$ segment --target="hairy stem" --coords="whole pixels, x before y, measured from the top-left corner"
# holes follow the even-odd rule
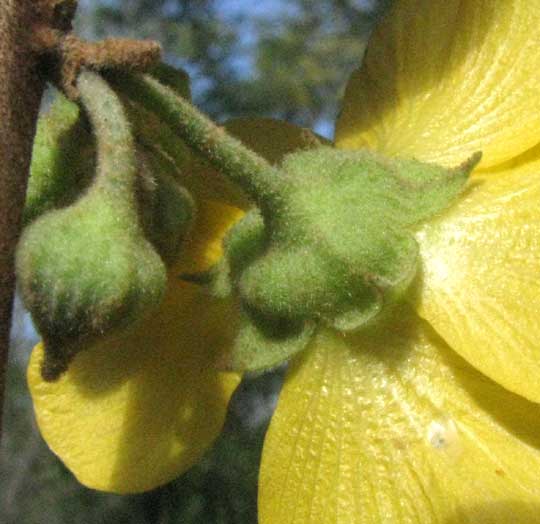
[[[161,119],[191,147],[209,161],[216,168],[240,186],[246,193],[261,209],[263,214],[272,207],[281,205],[283,196],[286,191],[286,183],[281,172],[236,139],[228,135],[223,129],[216,125],[187,101],[149,75],[123,75],[117,84],[124,94],[157,114]]]
[[[15,248],[20,232],[33,141],[40,104],[45,84],[38,71],[38,56],[31,47],[31,37],[38,4],[35,0],[1,0],[0,5],[0,436],[2,427],[1,412],[5,382],[5,371],[8,354],[12,307],[15,283],[14,268],[14,258]]]
[[[127,199],[130,207],[134,198],[134,187],[137,171],[134,144],[131,131],[123,105],[106,81],[99,74],[88,71],[80,73],[77,85],[82,103],[88,114],[93,127],[97,145],[97,177],[92,189],[97,189],[106,187],[109,194],[113,193],[119,204]]]

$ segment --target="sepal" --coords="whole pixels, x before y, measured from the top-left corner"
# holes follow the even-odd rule
[[[238,332],[231,351],[226,360],[225,367],[228,371],[247,372],[259,372],[268,370],[282,364],[301,351],[306,347],[315,331],[315,322],[292,322],[287,319],[272,317],[265,318],[255,312],[251,312],[243,308]]]
[[[402,301],[418,270],[419,248],[413,234],[414,227],[451,205],[463,189],[470,173],[481,157],[478,153],[456,168],[450,169],[409,159],[389,159],[368,151],[345,152],[326,147],[288,154],[282,165],[284,191],[280,194],[281,200],[275,198],[259,220],[259,241],[252,246],[239,242],[242,264],[233,272],[229,261],[230,287],[237,290],[240,298],[250,309],[266,317],[286,318],[292,321],[321,321],[339,330],[348,331],[358,329],[370,321],[388,305]],[[232,246],[241,235],[232,231],[229,242]]]

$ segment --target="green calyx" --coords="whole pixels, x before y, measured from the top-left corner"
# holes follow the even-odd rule
[[[382,312],[405,297],[417,272],[419,263],[418,247],[413,235],[414,227],[448,207],[462,191],[470,173],[480,158],[479,153],[457,168],[451,169],[407,159],[387,159],[369,151],[346,152],[327,147],[292,154],[285,158],[280,170],[286,189],[281,196],[281,204],[272,208],[273,215],[263,217],[259,211],[252,211],[231,230],[224,243],[225,258],[212,272],[211,286],[217,295],[237,294],[243,307],[245,319],[231,358],[231,367],[253,369],[271,367],[306,346],[313,324],[323,323],[341,331],[357,330],[375,321]]]
[[[385,159],[367,151],[346,152],[327,147],[287,156],[282,166],[289,187],[283,196],[283,203],[266,222],[267,242],[263,253],[243,271],[237,283],[241,298],[253,308],[265,314],[272,314],[294,319],[317,318],[341,330],[357,329],[376,315],[384,305],[400,299],[409,286],[416,273],[418,261],[418,248],[412,233],[412,227],[445,208],[460,193],[477,158],[463,167],[453,170],[409,160]]]

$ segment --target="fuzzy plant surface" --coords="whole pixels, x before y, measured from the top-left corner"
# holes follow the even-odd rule
[[[88,120],[78,105],[58,93],[46,115],[39,119],[33,147],[30,178],[28,184],[23,220],[26,225],[47,211],[72,204],[89,185],[93,178],[95,170],[95,145]]]
[[[248,320],[241,329],[231,363],[232,368],[260,369],[274,366],[306,346],[315,325],[321,323],[344,332],[357,330],[369,324],[390,305],[399,302],[410,287],[418,270],[419,248],[414,236],[414,227],[445,209],[461,193],[471,171],[480,159],[480,154],[473,155],[468,161],[453,169],[407,159],[388,159],[368,151],[345,152],[327,146],[288,155],[281,166],[282,175],[280,201],[272,207],[272,214],[266,216],[254,210],[231,230],[224,243],[224,257],[210,277],[215,294],[237,293]],[[280,351],[271,350],[278,344]]]
[[[97,173],[88,190],[70,206],[45,213],[25,230],[17,255],[17,270],[23,298],[44,341],[46,357],[42,369],[44,377],[50,380],[57,379],[77,352],[86,344],[113,328],[130,324],[159,304],[165,288],[166,274],[164,263],[145,236],[139,220],[135,190],[137,168],[132,135],[119,100],[100,77],[92,73],[83,73],[78,83],[83,105],[88,113],[96,136],[97,148]]]

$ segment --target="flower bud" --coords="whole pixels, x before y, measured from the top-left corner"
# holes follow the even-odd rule
[[[46,211],[67,206],[75,201],[90,184],[95,174],[95,144],[88,128],[89,124],[77,104],[70,101],[59,93],[55,98],[49,111],[39,119],[33,147],[31,169],[23,218],[24,223],[28,224]]]
[[[17,272],[22,296],[44,341],[45,357],[42,367],[44,379],[55,380],[67,367],[74,355],[111,331],[125,327],[147,314],[160,303],[166,284],[166,269],[161,259],[145,236],[139,219],[135,188],[137,169],[133,139],[120,101],[100,77],[91,73],[84,73],[79,80],[81,97],[89,114],[97,140],[97,173],[88,191],[70,206],[45,213],[26,228],[19,244],[16,260]]]

